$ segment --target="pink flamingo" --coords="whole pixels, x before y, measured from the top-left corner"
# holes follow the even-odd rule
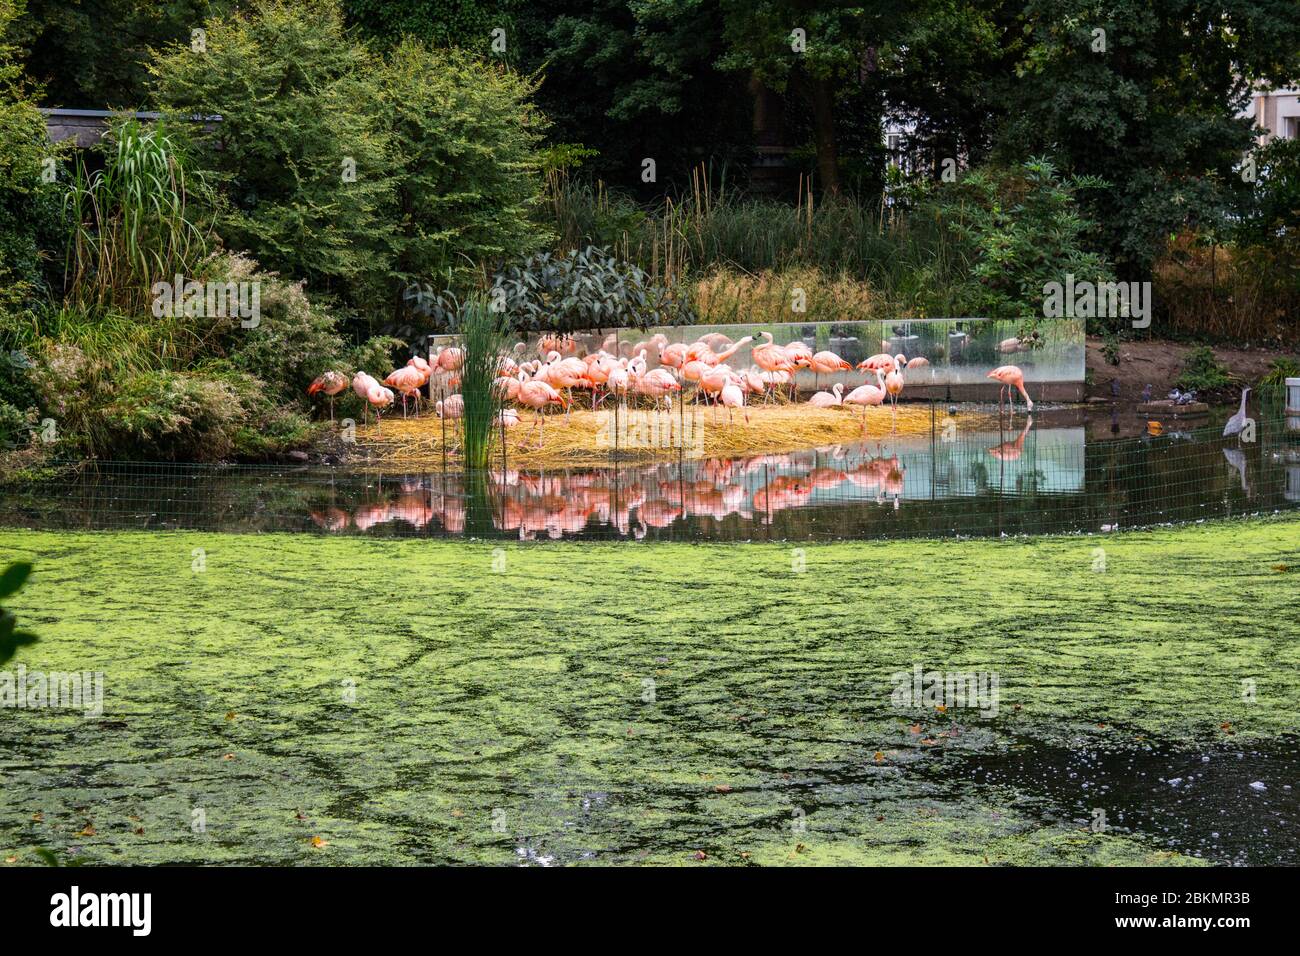
[[[732,376],[720,391],[720,398],[722,405],[728,409],[728,422],[731,423],[735,408],[742,408],[746,424],[749,423],[748,411],[745,407],[745,393],[741,386],[740,377]]]
[[[787,356],[783,348],[774,344],[772,334],[765,331],[758,333],[766,338],[766,342],[753,347],[751,354],[752,361],[766,372],[788,371],[793,372],[796,366]]]
[[[368,403],[370,388],[379,386],[379,382],[367,373],[363,371],[358,371],[351,381],[351,386],[354,392],[363,401],[363,422],[368,423]]]
[[[1010,392],[1013,387],[1021,393],[1025,400],[1028,412],[1033,412],[1034,405],[1025,388],[1023,371],[1015,365],[1004,365],[989,372],[986,377],[1001,382],[1001,387],[999,393],[999,409],[1001,413],[1004,391],[1010,403],[1012,416],[1014,414],[1014,398]]]
[[[843,404],[858,404],[862,406],[862,422],[864,432],[866,410],[868,406],[878,407],[883,404],[886,394],[882,373],[878,369],[876,373],[877,379],[877,385],[866,384],[859,386],[848,393],[843,399]]]
[[[905,382],[902,370],[905,365],[905,358],[901,354],[895,357],[895,364],[893,368],[885,377],[884,382],[885,390],[890,399],[893,413],[893,426],[896,430],[896,418],[897,400],[904,388]]]
[[[810,365],[815,374],[815,388],[819,383],[819,374],[833,374],[853,368],[849,363],[833,352],[826,350],[815,353],[811,356]]]
[[[680,369],[686,363],[689,346],[685,343],[672,343],[659,350],[659,361],[661,365],[676,369]]]
[[[464,414],[464,404],[463,397],[459,394],[453,394],[435,404],[436,413],[439,418],[456,419],[462,418]]]
[[[330,370],[315,379],[309,386],[307,390],[308,395],[323,393],[329,397],[330,411],[330,421],[334,422],[334,397],[348,387],[348,379],[339,372]]]
[[[539,445],[544,439],[544,420],[542,411],[546,405],[554,403],[567,407],[566,399],[549,383],[534,378],[522,383],[519,389],[518,401],[522,404],[535,410],[535,419],[539,432]]]
[[[425,384],[425,378],[421,371],[416,367],[409,365],[392,371],[384,380],[384,384],[396,389],[402,395],[403,417],[406,418],[406,401],[408,397],[415,396],[417,403],[417,414],[420,389]]]
[[[843,383],[836,383],[833,387],[833,393],[822,391],[816,393],[809,399],[808,404],[814,407],[821,408],[826,408],[838,406],[842,404]]]
[[[366,399],[369,405],[375,406],[377,422],[377,432],[382,433],[381,409],[390,406],[395,399],[394,393],[389,389],[382,386],[376,382],[367,391]]]
[[[886,374],[894,370],[895,366],[895,358],[891,355],[882,352],[874,355],[859,363],[857,367],[859,371],[864,371],[873,372],[878,370]]]
[[[672,406],[672,392],[680,392],[681,386],[667,369],[657,368],[638,376],[633,384],[633,390],[641,394],[649,396],[655,399],[664,398],[670,411]]]

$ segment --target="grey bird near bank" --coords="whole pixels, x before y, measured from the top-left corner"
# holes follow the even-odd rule
[[[1239,411],[1228,420],[1224,427],[1223,436],[1227,437],[1239,434],[1243,431],[1247,419],[1246,412],[1247,399],[1251,389],[1245,387],[1242,392]]]

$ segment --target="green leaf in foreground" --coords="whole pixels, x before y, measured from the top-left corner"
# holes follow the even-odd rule
[[[16,618],[12,612],[0,609],[0,665],[7,663],[15,654],[18,648],[35,643],[37,638],[34,634],[16,630]],[[14,563],[0,575],[0,598],[11,596],[19,590],[30,575],[32,568],[31,563]]]

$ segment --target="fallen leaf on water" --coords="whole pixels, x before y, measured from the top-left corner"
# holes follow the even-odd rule
[[[138,827],[133,831],[135,835],[143,835],[145,831],[143,827]]]
[[[11,864],[17,862],[17,856],[10,856],[5,858],[5,862]]]
[[[946,713],[948,709],[946,705],[939,704],[941,705],[936,705],[935,709],[941,713]]]
[[[1284,564],[1276,564],[1272,566],[1273,570],[1277,572],[1282,573],[1286,572],[1290,569],[1288,565]]]
[[[231,753],[227,753],[222,756],[221,760],[222,759],[227,761],[235,759],[235,754]]]
[[[460,818],[464,816],[464,812],[459,809],[454,809],[451,811],[451,815],[456,818]]]
[[[933,745],[938,743],[938,741],[932,738],[926,737],[919,742],[924,745]]]
[[[33,822],[43,822],[44,818],[42,812],[38,812],[33,814],[31,818]]]
[[[311,846],[318,849],[328,846],[329,843],[318,836],[313,836],[311,839]]]
[[[1232,726],[1230,722],[1225,722],[1220,725],[1221,726],[1221,730],[1226,731],[1230,731]]]
[[[1095,725],[1099,729],[1105,729],[1107,725],[1103,722],[1100,722]]]
[[[911,733],[915,735],[921,734],[923,730],[922,725],[918,723],[915,723],[909,728]]]
[[[93,824],[88,824],[76,835],[83,836],[92,836],[96,835],[96,830]]]
[[[874,759],[876,763],[881,763],[884,759],[884,754],[878,750],[874,755]]]
[[[725,784],[719,784],[713,788],[715,792],[722,794],[728,793],[732,791],[732,786]]]
[[[234,711],[228,711],[225,715],[225,719],[228,721],[232,721],[236,719],[237,715]]]
[[[693,858],[698,861],[703,861],[707,859],[707,855],[704,851],[700,850],[694,854]]]
[[[740,858],[747,860],[750,858],[750,852],[744,851],[740,853]]]

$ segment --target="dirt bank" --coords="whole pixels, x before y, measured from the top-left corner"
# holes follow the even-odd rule
[[[1165,341],[1146,341],[1124,342],[1119,345],[1119,365],[1113,365],[1107,360],[1100,337],[1088,337],[1086,351],[1087,397],[1113,400],[1112,381],[1119,383],[1119,399],[1126,402],[1140,400],[1144,387],[1150,383],[1153,397],[1162,398],[1171,390],[1182,370],[1185,357],[1196,346]],[[1215,347],[1213,351],[1218,361],[1225,366],[1234,380],[1253,385],[1267,372],[1272,361],[1286,355],[1275,350],[1257,348],[1247,349]],[[1201,396],[1212,403],[1236,400],[1222,395]]]

